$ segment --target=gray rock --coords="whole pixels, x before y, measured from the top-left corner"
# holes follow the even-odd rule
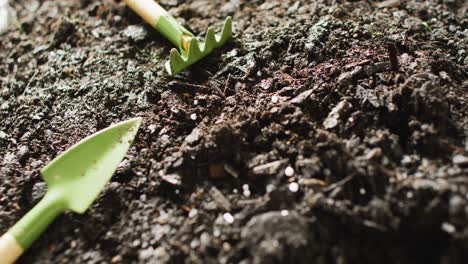
[[[179,174],[175,173],[170,174],[160,173],[162,180],[172,185],[176,186],[181,185],[182,181],[182,177]]]
[[[191,133],[185,138],[185,142],[186,142],[191,145],[196,143],[200,140],[202,133],[200,129],[196,128],[194,129],[193,129]]]
[[[241,235],[247,245],[247,249],[252,255],[254,259],[252,263],[307,263],[307,255],[311,252],[307,249],[309,240],[308,235],[310,234],[307,220],[303,217],[293,212],[287,212],[274,211],[258,215],[252,218],[242,230]]]
[[[148,33],[146,29],[143,26],[139,25],[129,25],[123,32],[124,36],[125,36],[132,40],[136,42],[140,42],[146,39],[148,35]]]
[[[309,89],[311,90],[307,90],[301,93],[291,100],[291,103],[294,104],[298,104],[298,105],[302,104],[309,98],[313,91],[313,89]]]
[[[32,189],[32,201],[33,203],[37,203],[46,193],[47,189],[46,184],[45,182],[39,182],[35,183]]]
[[[223,5],[220,9],[220,13],[224,15],[223,16],[234,14],[239,8],[240,6],[240,0],[230,0],[230,1]]]
[[[17,156],[20,161],[22,161],[26,159],[28,154],[29,154],[29,147],[24,145],[20,147],[17,153]]]
[[[17,157],[14,153],[10,152],[7,152],[3,158],[3,163],[6,164],[12,164],[16,162],[17,162]]]
[[[468,157],[460,154],[453,156],[452,162],[457,165],[465,166],[468,165]]]
[[[376,4],[377,7],[382,8],[387,8],[396,6],[400,4],[400,0],[386,0],[382,2]]]
[[[336,105],[329,114],[327,118],[324,120],[323,124],[326,129],[331,129],[337,126],[340,120],[344,119],[344,116],[352,106],[348,101],[344,100],[343,100]]]
[[[357,76],[363,73],[363,67],[361,66],[356,66],[353,70],[346,72],[341,73],[337,81],[339,85],[344,86],[348,85],[354,80],[358,79]]]

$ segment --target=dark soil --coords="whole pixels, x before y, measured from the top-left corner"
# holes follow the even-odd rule
[[[4,232],[43,196],[46,189],[38,170],[58,154],[82,138],[113,123],[137,116],[145,118],[138,137],[126,158],[100,197],[84,215],[67,213],[57,219],[25,255],[19,263],[468,263],[468,27],[467,4],[464,0],[308,1],[283,0],[253,1],[164,0],[159,2],[197,34],[203,35],[209,24],[220,28],[226,15],[234,16],[235,40],[176,78],[168,77],[163,67],[172,46],[121,3],[112,1],[49,1],[23,0],[11,1],[20,23],[0,36],[0,232]]]

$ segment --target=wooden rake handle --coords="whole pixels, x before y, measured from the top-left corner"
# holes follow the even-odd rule
[[[144,20],[168,39],[173,44],[180,49],[188,49],[191,39],[194,37],[192,33],[179,24],[177,22],[166,10],[153,0],[124,0],[126,4]]]
[[[124,0],[127,5],[141,17],[149,24],[153,27],[156,28],[157,23],[160,17],[168,14],[166,10],[153,0]]]

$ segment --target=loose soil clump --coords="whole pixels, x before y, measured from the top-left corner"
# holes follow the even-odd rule
[[[313,1],[165,0],[159,2],[195,33],[204,33],[209,25],[221,26],[224,16],[233,15],[235,40],[174,79],[165,74],[164,65],[172,46],[119,1],[52,1],[22,0],[12,2],[19,22],[0,36],[0,232],[5,231],[43,196],[46,188],[39,175],[40,168],[78,140],[115,122],[142,115],[144,123],[131,150],[98,200],[84,215],[68,213],[58,218],[19,262],[24,263],[413,263],[466,263],[468,259],[468,36],[467,4],[462,0]]]

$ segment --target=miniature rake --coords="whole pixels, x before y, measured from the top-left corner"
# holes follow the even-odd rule
[[[182,26],[164,9],[158,4],[152,0],[125,0],[128,6],[170,41],[178,49],[174,48],[170,51],[170,60],[166,62],[165,67],[168,73],[173,76],[179,73],[185,69],[208,55],[215,49],[224,45],[232,36],[232,18],[227,16],[221,34],[215,34],[214,29],[209,27],[204,41],[200,41],[196,36]]]

